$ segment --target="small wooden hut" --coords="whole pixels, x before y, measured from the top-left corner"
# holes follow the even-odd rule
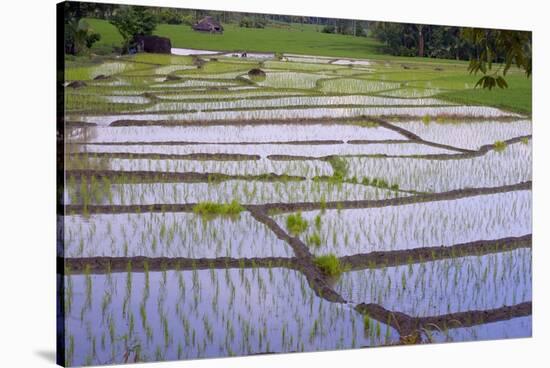
[[[217,21],[210,16],[207,16],[202,19],[192,26],[193,30],[202,32],[217,33],[223,33],[223,26]]]

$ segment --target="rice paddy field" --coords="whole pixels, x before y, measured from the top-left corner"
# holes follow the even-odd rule
[[[417,61],[403,68],[402,61],[293,54],[249,53],[247,58],[217,50],[173,49],[172,55],[143,54],[67,63],[65,86],[64,186],[58,195],[65,213],[60,217],[58,255],[64,260],[65,364],[76,366],[274,353],[527,337],[531,337],[532,121],[526,111],[459,102],[444,96],[474,87],[454,77],[465,65],[451,62]],[[263,70],[264,76],[248,72],[254,68]]]

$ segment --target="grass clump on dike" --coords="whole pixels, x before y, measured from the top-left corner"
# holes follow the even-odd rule
[[[317,256],[314,261],[315,264],[322,273],[326,275],[331,277],[338,276],[343,272],[343,268],[341,264],[339,259],[333,254],[329,254],[327,255]]]
[[[506,142],[500,141],[495,141],[494,146],[494,150],[497,152],[501,152],[505,150],[507,146]]]
[[[193,208],[193,213],[200,215],[204,218],[208,219],[213,218],[217,216],[226,216],[235,217],[239,215],[244,209],[236,200],[231,201],[233,202],[227,203],[203,202],[196,204]]]

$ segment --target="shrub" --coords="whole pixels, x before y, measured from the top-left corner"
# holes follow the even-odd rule
[[[251,17],[253,18],[247,17],[243,17],[239,23],[239,27],[250,28],[263,28],[267,25],[267,21],[264,19],[257,17]]]
[[[336,32],[336,29],[334,25],[327,25],[320,31],[323,33],[327,33],[332,34]]]
[[[306,230],[308,226],[308,222],[302,217],[301,212],[297,212],[299,213],[289,215],[286,222],[287,228],[293,236],[301,233],[305,231]]]
[[[172,10],[168,9],[163,9],[158,16],[160,23],[175,24],[175,25],[184,23],[183,22],[182,17],[176,12]]]
[[[338,258],[333,254],[329,254],[327,255],[319,256],[315,258],[314,262],[321,272],[328,276],[338,276],[343,272],[342,267]]]
[[[187,26],[192,26],[195,22],[193,15],[189,14],[187,15],[182,15],[181,18],[182,24],[189,25]]]

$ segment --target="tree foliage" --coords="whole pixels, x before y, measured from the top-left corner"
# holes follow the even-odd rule
[[[239,25],[240,27],[249,28],[264,28],[267,24],[267,20],[261,17],[244,17],[240,20]]]
[[[462,60],[468,60],[472,49],[472,44],[465,41],[461,38],[459,27],[440,26],[402,23],[378,22],[374,22],[369,24],[370,35],[376,38],[384,44],[384,52],[397,56],[422,56],[436,58],[442,58]]]
[[[522,31],[498,30],[475,28],[468,28],[400,23],[375,22],[370,25],[371,34],[384,44],[384,51],[390,54],[400,56],[422,56],[438,58],[444,58],[470,61],[468,71],[473,74],[482,73],[483,75],[476,84],[476,87],[491,89],[495,87],[504,88],[508,87],[505,77],[510,68],[515,65],[530,77],[532,65],[531,46],[531,33]]]
[[[182,24],[184,21],[183,16],[181,15],[177,12],[171,9],[166,8],[168,9],[162,9],[158,15],[158,19],[160,23],[171,24]]]
[[[530,77],[532,72],[531,32],[504,30],[492,30],[476,28],[465,28],[462,32],[462,36],[474,45],[476,53],[470,60],[468,71],[475,74],[479,72],[484,74],[476,84],[476,87],[480,86],[489,90],[495,87],[503,88],[507,88],[508,85],[504,77],[513,65],[524,71],[527,77]],[[496,68],[492,68],[496,62],[497,64]]]
[[[111,19],[110,22],[116,27],[123,38],[124,48],[128,49],[134,41],[135,36],[142,35],[151,35],[155,29],[158,23],[158,17],[145,7],[135,6],[123,6],[118,9]]]
[[[359,36],[371,35],[383,43],[383,52],[398,56],[414,56],[463,60],[470,60],[468,71],[474,74],[483,74],[475,86],[490,89],[495,87],[506,88],[508,84],[505,79],[507,73],[513,65],[522,70],[530,78],[532,67],[531,44],[531,33],[523,31],[497,30],[488,29],[402,23],[358,21],[354,20],[267,14],[259,14],[189,9],[180,9],[72,2],[65,2],[65,49],[68,54],[85,53],[100,37],[81,19],[85,17],[97,17],[109,20],[118,29],[124,40],[123,49],[128,50],[133,44],[136,35],[150,35],[155,30],[157,23],[180,24],[192,25],[203,17],[208,15],[223,23],[230,22],[249,28],[263,28],[269,23],[277,27],[285,27],[284,23],[316,24],[320,32]]]
[[[89,4],[83,3],[65,3],[64,26],[64,48],[66,53],[74,55],[86,53],[92,46],[96,42],[101,38],[100,34],[94,32],[87,22],[86,22],[81,18],[91,11]]]

